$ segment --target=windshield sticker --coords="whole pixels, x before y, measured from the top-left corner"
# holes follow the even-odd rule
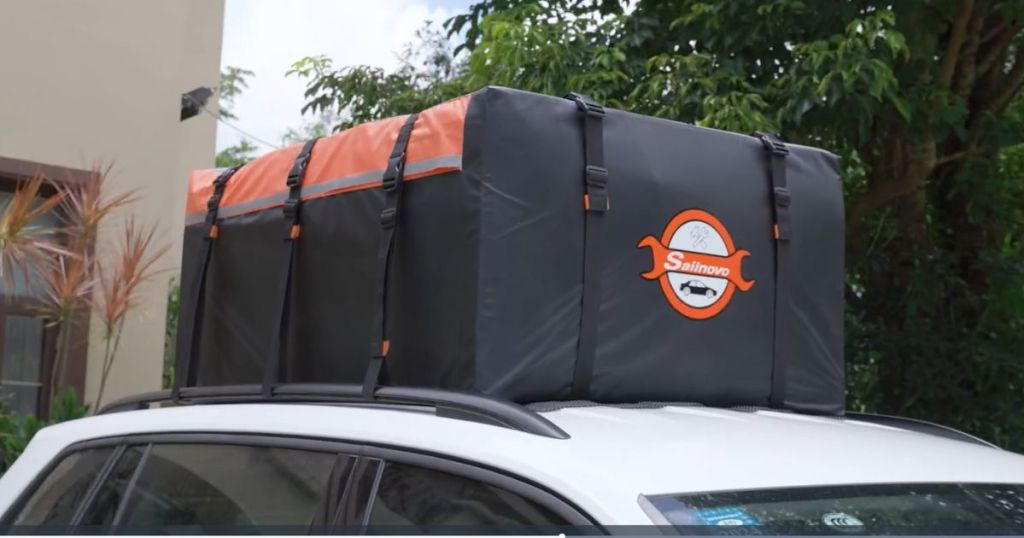
[[[742,509],[738,507],[718,507],[714,508],[698,510],[695,514],[699,525],[716,526],[735,526],[758,525],[758,521],[752,516]]]
[[[864,526],[863,522],[855,516],[840,512],[831,512],[823,515],[821,519],[823,523],[827,526],[843,532],[854,533],[862,532]]]

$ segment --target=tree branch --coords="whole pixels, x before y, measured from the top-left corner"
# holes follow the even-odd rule
[[[935,167],[982,153],[987,149],[979,147],[970,148],[940,156],[935,159]]]
[[[1001,33],[1008,25],[1009,27],[1009,22],[1005,20],[1002,20],[991,28],[984,34],[980,40],[980,43],[984,45]]]
[[[962,45],[966,36],[968,23],[971,19],[971,15],[974,5],[974,0],[961,0],[956,17],[952,22],[952,26],[945,54],[941,61],[939,81],[942,88],[949,88],[954,74]]]
[[[996,96],[993,100],[990,109],[993,113],[1001,113],[1019,93],[1024,85],[1024,45],[1017,50],[1015,57],[1013,66],[1010,71],[1003,79],[1003,91]]]
[[[1005,58],[1013,39],[1024,27],[1024,19],[1020,22],[1015,24],[1002,24],[995,41],[990,44],[985,43],[984,47],[980,54],[981,58],[978,63],[978,68],[977,73],[979,77],[984,77],[988,78],[992,76],[991,70],[996,67],[1002,67],[1005,63]]]
[[[991,3],[987,0],[977,0],[972,14],[969,21],[964,43],[961,48],[956,69],[954,73],[953,91],[966,100],[969,96],[976,80],[977,72],[977,56],[979,51],[980,39],[989,8]]]

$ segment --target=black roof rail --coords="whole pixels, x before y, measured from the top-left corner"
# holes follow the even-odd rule
[[[370,400],[362,395],[362,385],[301,383],[276,385],[269,396],[264,395],[262,385],[239,385],[181,388],[179,399],[174,401],[169,390],[146,393],[120,399],[103,407],[98,414],[145,409],[154,404],[190,405],[199,404],[268,403],[332,403],[361,406],[424,406],[434,408],[436,416],[476,421],[555,439],[569,439],[567,433],[542,415],[510,401],[465,392],[426,388],[381,386]]]
[[[847,411],[843,416],[855,420],[938,436],[950,439],[972,443],[992,448],[999,448],[998,446],[983,439],[950,427],[924,420],[890,415],[854,412]]]

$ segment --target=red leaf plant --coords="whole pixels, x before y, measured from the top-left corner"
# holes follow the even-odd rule
[[[119,348],[124,326],[128,313],[140,305],[142,298],[139,288],[157,274],[156,263],[168,250],[168,245],[154,246],[155,225],[144,227],[138,225],[132,217],[125,222],[118,250],[111,264],[105,269],[102,263],[97,265],[98,287],[93,304],[102,325],[105,346],[100,385],[94,408],[99,408],[108,378]]]

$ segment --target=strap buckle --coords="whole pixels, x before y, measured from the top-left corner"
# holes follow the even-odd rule
[[[397,209],[393,207],[388,207],[383,210],[380,217],[381,221],[381,224],[384,229],[389,229],[394,227],[397,219]]]
[[[225,170],[215,178],[212,184],[215,190],[224,187],[231,177],[240,167],[236,166]]]
[[[774,193],[774,201],[776,206],[785,208],[790,206],[791,202],[791,190],[785,187],[774,187],[773,191]]]
[[[204,234],[206,238],[211,239],[216,238],[216,232],[212,231],[217,228],[217,218],[215,212],[212,211],[207,213],[203,223],[203,227],[208,231]]]
[[[566,98],[575,102],[579,110],[588,114],[588,116],[602,117],[606,114],[604,108],[591,100],[590,98],[583,94],[575,92],[571,92],[566,95]]]
[[[282,206],[282,210],[286,219],[293,222],[297,219],[298,211],[300,201],[296,198],[289,198],[284,201]]]
[[[602,213],[607,212],[610,208],[610,200],[607,192],[608,176],[607,168],[594,165],[587,165],[585,175],[586,192],[584,198],[585,210]]]
[[[220,192],[215,192],[208,200],[207,206],[207,210],[210,212],[216,211],[219,207],[222,195]]]
[[[782,142],[772,135],[764,132],[756,132],[752,135],[759,139],[766,150],[775,155],[786,156],[789,152],[788,147]]]
[[[405,152],[389,158],[387,167],[382,180],[382,187],[384,191],[389,192],[395,190],[398,186],[398,179],[401,175],[404,166]]]
[[[587,165],[585,171],[585,181],[588,186],[593,187],[606,187],[608,182],[608,172],[606,168],[594,165]]]
[[[289,172],[286,181],[286,185],[290,188],[298,186],[302,178],[303,172],[309,160],[309,155],[303,155],[297,160]]]

